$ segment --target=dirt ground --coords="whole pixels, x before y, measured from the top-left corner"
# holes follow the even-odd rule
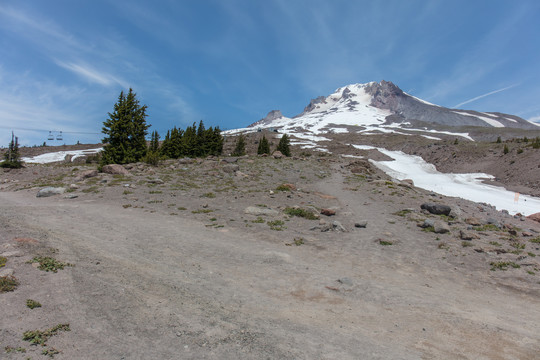
[[[14,291],[0,293],[0,357],[5,359],[48,358],[42,352],[57,348],[57,359],[533,359],[538,355],[540,334],[540,224],[501,213],[488,206],[434,194],[391,180],[365,162],[331,156],[312,156],[304,160],[249,157],[237,159],[209,159],[190,162],[166,161],[158,169],[142,164],[128,165],[130,176],[102,174],[79,181],[76,176],[96,165],[38,165],[0,174],[0,256],[7,255],[6,269],[12,269],[20,284]],[[42,346],[23,341],[25,331],[50,329],[60,324],[69,324],[70,331],[59,331]],[[37,256],[48,256],[74,265],[54,273],[42,271],[27,262]],[[419,209],[423,202],[443,203],[459,210],[456,218],[434,215]],[[286,214],[294,207],[319,213],[321,208],[334,210],[337,214],[313,220]],[[439,234],[417,227],[427,219],[446,223],[451,231]],[[36,192],[44,186],[65,186],[66,194],[36,199]],[[31,310],[25,305],[28,298],[40,302],[42,307]],[[462,231],[474,234],[472,241],[461,239]],[[473,228],[468,224],[473,216],[482,224]],[[487,221],[499,223],[500,228],[485,225]]]

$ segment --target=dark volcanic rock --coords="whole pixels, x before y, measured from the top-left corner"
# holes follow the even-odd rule
[[[429,203],[424,203],[421,205],[421,209],[424,209],[433,214],[440,215],[449,215],[451,211],[451,207],[446,205],[441,204]]]

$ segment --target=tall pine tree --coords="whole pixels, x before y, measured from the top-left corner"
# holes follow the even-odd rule
[[[102,165],[107,164],[125,164],[140,161],[145,155],[147,150],[146,137],[150,126],[146,124],[146,105],[141,105],[131,87],[127,95],[122,91],[119,96],[113,112],[108,114],[110,118],[103,122],[103,126],[102,131],[105,136],[102,141],[106,143],[102,155]]]
[[[290,148],[290,142],[289,138],[287,134],[284,134],[280,140],[276,150],[281,152],[284,155],[288,157],[292,156],[291,155]]]
[[[8,150],[4,155],[5,159],[4,162],[0,163],[0,167],[7,168],[20,168],[23,166],[20,157],[19,153],[18,136],[17,138],[12,131],[12,139],[9,145]]]
[[[245,136],[242,134],[240,134],[236,141],[235,148],[232,154],[234,156],[242,156],[246,154],[245,145],[246,147]]]
[[[266,154],[270,154],[270,146],[268,141],[264,135],[263,135],[262,139],[259,142],[257,153],[259,155]]]

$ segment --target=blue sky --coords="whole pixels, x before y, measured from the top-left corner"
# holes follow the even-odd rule
[[[271,109],[280,109],[287,117],[299,114],[312,98],[332,93],[336,88],[353,83],[388,80],[415,96],[443,106],[514,114],[530,120],[540,121],[540,1],[483,0],[469,1],[454,0],[316,1],[275,0],[179,1],[96,0],[90,1],[54,0],[0,1],[0,145],[7,146],[12,128],[25,145],[40,144],[47,139],[48,130],[64,131],[64,143],[95,143],[101,139],[101,127],[121,91],[132,87],[143,104],[148,105],[148,123],[162,135],[173,126],[184,127],[202,119],[207,126],[219,126],[223,129],[243,127],[265,116]]]

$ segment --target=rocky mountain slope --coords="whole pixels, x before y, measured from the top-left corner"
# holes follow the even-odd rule
[[[430,103],[403,92],[399,87],[392,83],[383,80],[379,83],[373,82],[365,84],[353,84],[338,89],[332,94],[326,97],[321,96],[314,99],[307,105],[302,113],[292,118],[284,117],[279,110],[273,110],[264,118],[248,126],[250,128],[276,128],[297,134],[301,133],[315,135],[326,133],[334,133],[353,132],[369,134],[374,133],[400,133],[404,134],[419,133],[433,137],[430,133],[436,133],[440,135],[454,135],[472,139],[464,127],[524,129],[529,130],[540,130],[540,125],[532,123],[517,116],[493,112],[481,112],[457,109],[450,109]]]

